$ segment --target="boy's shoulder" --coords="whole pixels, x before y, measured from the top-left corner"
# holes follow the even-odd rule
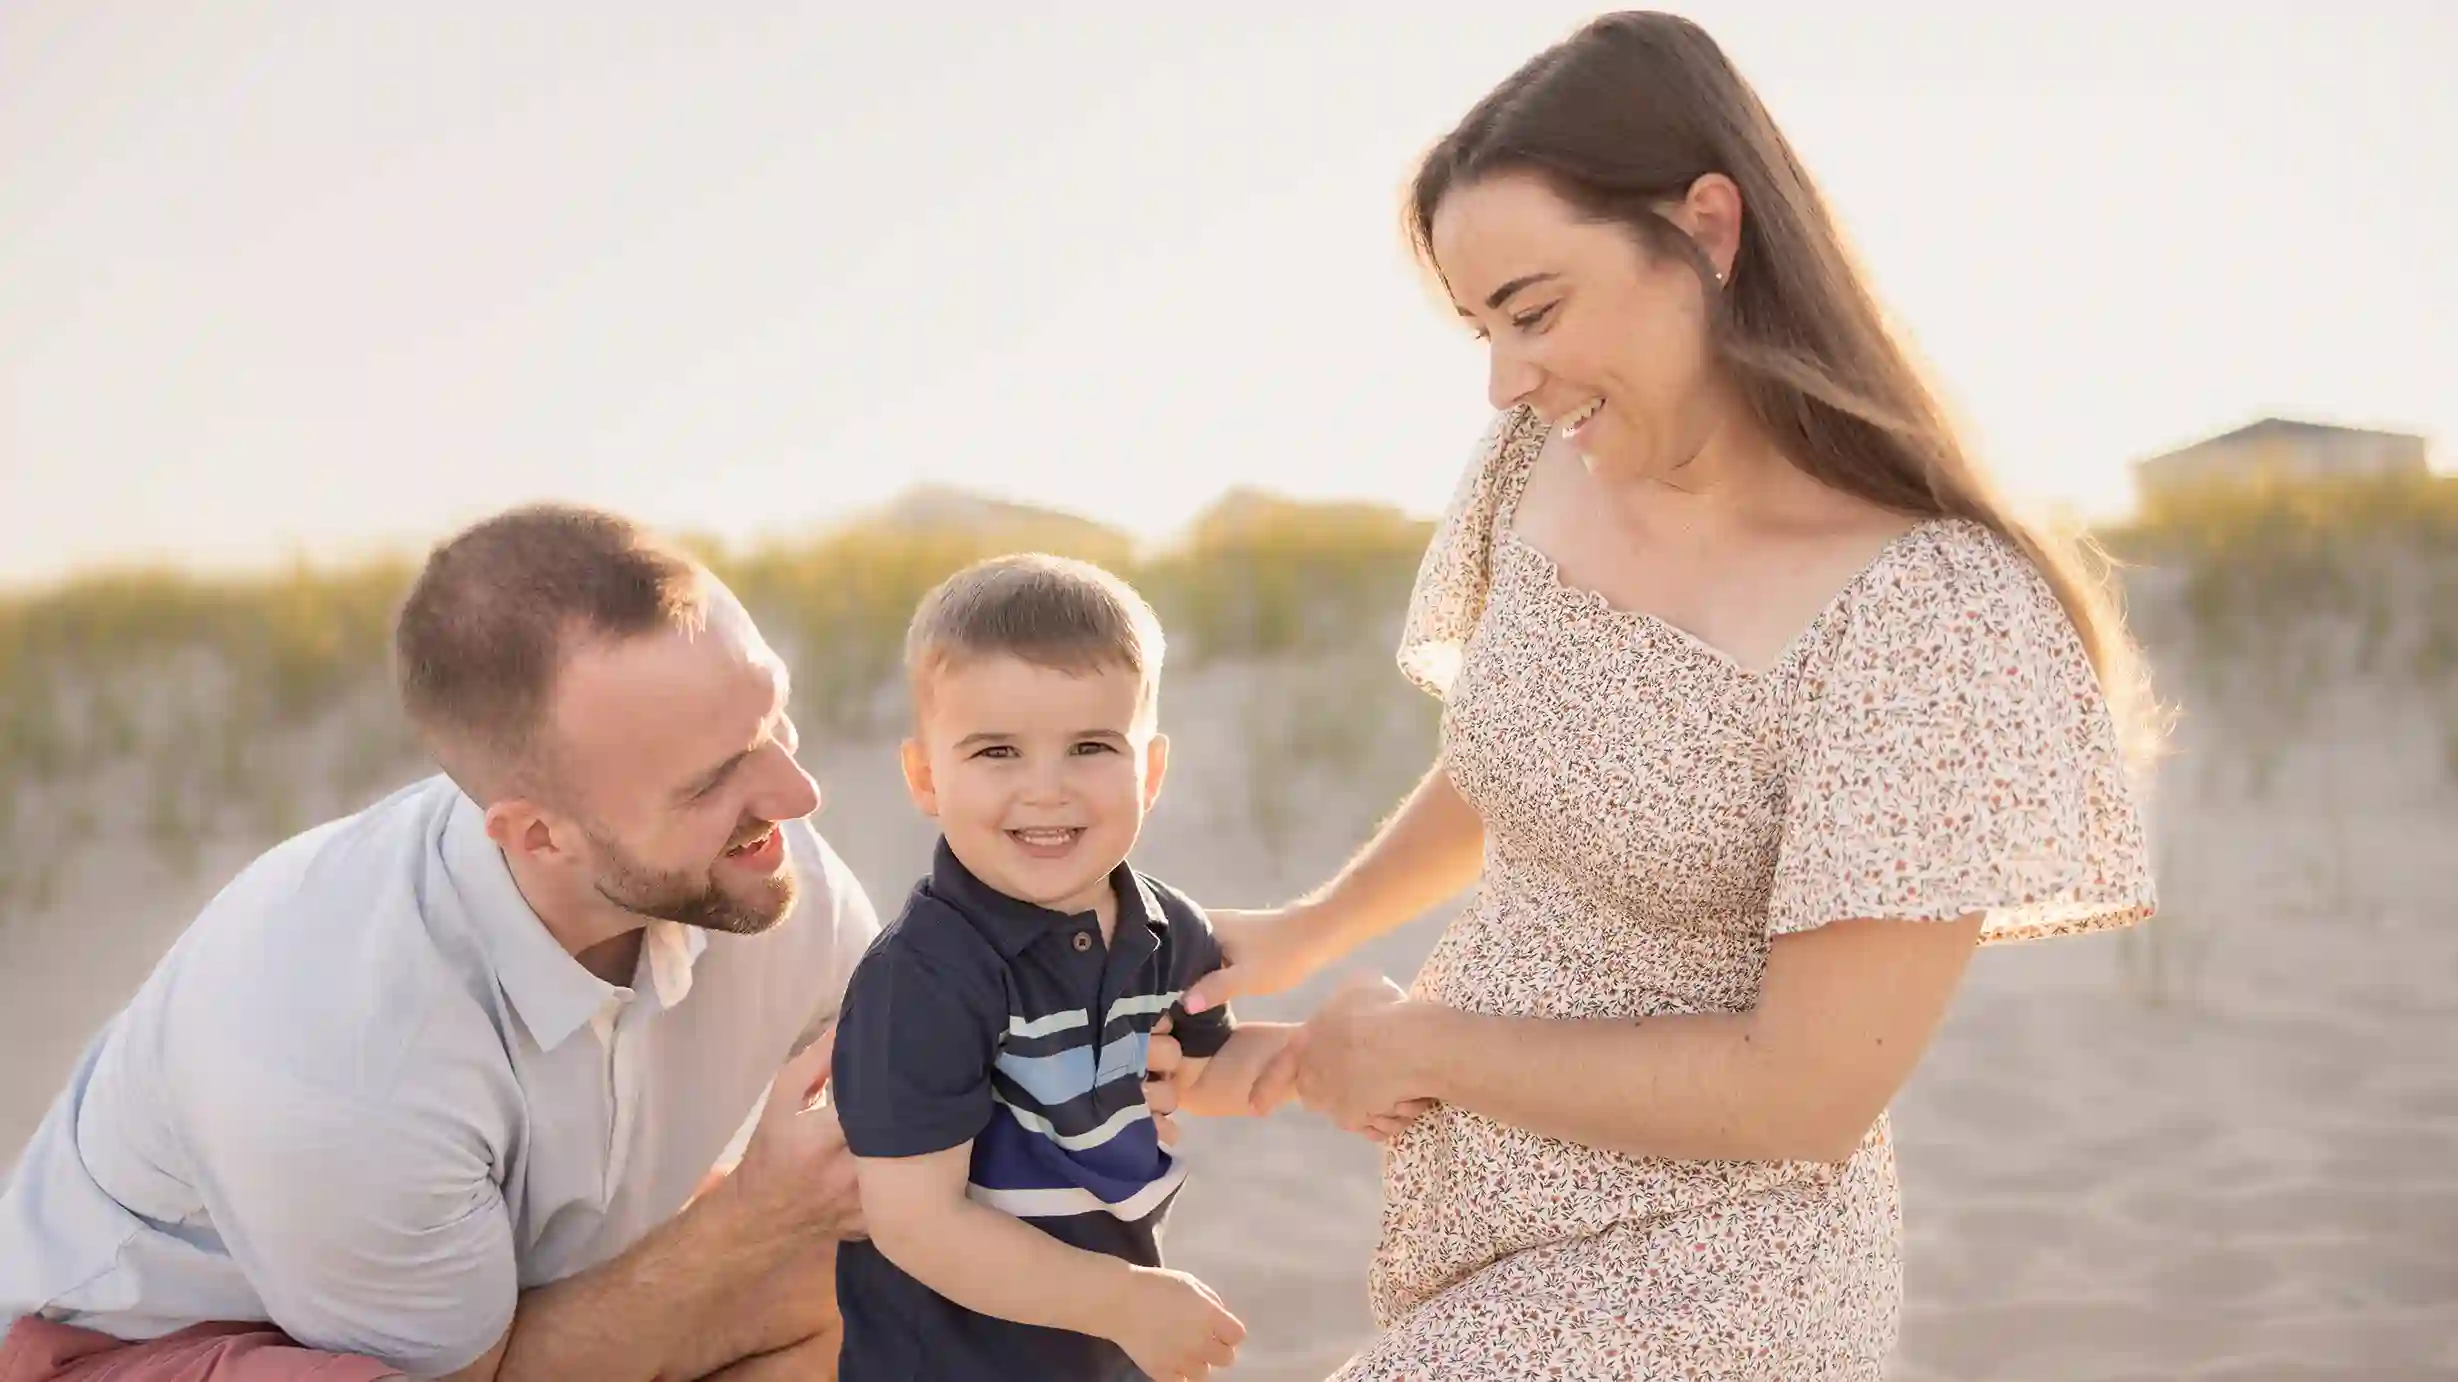
[[[1180,889],[1130,864],[1129,870],[1133,878],[1157,905],[1163,921],[1171,927],[1186,925],[1209,932],[1211,927],[1208,915],[1201,906]]]
[[[927,878],[913,885],[895,915],[867,945],[860,967],[876,969],[904,960],[919,960],[935,970],[995,972],[1004,968],[1004,959],[957,906],[932,890]]]

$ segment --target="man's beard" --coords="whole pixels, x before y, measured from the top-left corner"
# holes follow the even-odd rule
[[[789,858],[786,867],[773,876],[759,880],[757,897],[745,900],[727,892],[714,875],[714,867],[697,873],[687,870],[660,871],[644,866],[613,840],[593,830],[588,836],[607,864],[595,886],[600,895],[613,904],[636,914],[724,934],[751,935],[767,931],[783,921],[797,895],[797,877]]]

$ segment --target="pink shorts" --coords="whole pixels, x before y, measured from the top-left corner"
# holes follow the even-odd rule
[[[380,1382],[405,1376],[397,1370],[369,1358],[310,1351],[266,1323],[212,1323],[196,1325],[155,1340],[128,1343],[104,1334],[36,1318],[18,1320],[0,1340],[0,1382]]]

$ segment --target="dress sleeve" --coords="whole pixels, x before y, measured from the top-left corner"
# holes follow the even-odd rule
[[[1806,714],[1794,764],[1769,912],[1770,935],[1804,931],[1843,919],[1953,920],[1982,913],[1984,942],[2022,940],[2130,924],[2152,915],[2156,902],[2142,821],[2114,721],[2078,635],[2044,580],[2016,550],[1985,530],[1959,524],[1936,536],[1913,534],[1914,550],[1856,596]]]
[[[1490,582],[1490,561],[1497,530],[1543,443],[1544,427],[1523,405],[1500,413],[1488,428],[1424,552],[1408,604],[1397,656],[1401,671],[1416,685],[1438,698],[1446,698],[1462,658],[1463,649],[1483,614]]]

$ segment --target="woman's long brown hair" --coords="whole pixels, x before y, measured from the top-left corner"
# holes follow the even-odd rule
[[[1418,257],[1431,267],[1430,225],[1448,190],[1498,173],[1532,174],[1586,215],[1626,226],[1650,252],[1683,258],[1699,272],[1715,310],[1715,348],[1757,421],[1782,454],[1823,483],[1899,513],[1968,518],[2003,536],[2033,561],[2068,614],[2099,678],[2130,760],[2140,767],[2155,756],[2161,735],[2143,666],[2109,589],[2106,557],[2078,536],[2057,535],[2017,514],[1962,445],[1946,413],[1884,320],[1811,178],[1753,91],[1707,34],[1688,20],[1654,11],[1604,15],[1526,63],[1478,103],[1423,159],[1411,188],[1409,233]],[[1740,189],[1743,227],[1728,286],[1717,287],[1703,251],[1659,211],[1711,171],[1729,177]]]

